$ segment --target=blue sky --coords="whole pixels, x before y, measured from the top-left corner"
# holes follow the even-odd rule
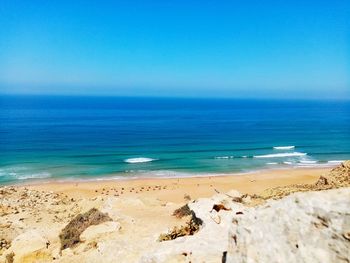
[[[350,97],[350,4],[349,0],[339,1],[151,1],[84,1],[30,1],[2,0],[0,4],[0,93],[96,95],[220,97],[236,97],[339,98]]]

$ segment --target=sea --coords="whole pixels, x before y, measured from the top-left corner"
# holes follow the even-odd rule
[[[224,99],[158,98],[123,97],[0,95],[0,184],[9,184],[53,179],[58,180],[98,180],[149,177],[179,177],[230,174],[234,175],[267,169],[279,169],[301,167],[332,167],[350,158],[350,102],[338,100],[280,100]]]

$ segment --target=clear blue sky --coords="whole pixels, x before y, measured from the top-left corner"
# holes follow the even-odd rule
[[[115,95],[159,96],[272,97],[306,98],[310,97],[337,98],[350,97],[350,1],[221,1],[192,1],[187,0],[169,1],[113,1],[72,1],[0,0],[0,93]]]

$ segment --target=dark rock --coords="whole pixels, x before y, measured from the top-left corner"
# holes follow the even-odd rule
[[[173,212],[173,216],[174,216],[178,218],[182,218],[182,217],[191,215],[191,211],[188,205],[188,204],[185,205],[177,209]]]
[[[101,212],[94,207],[87,212],[83,214],[79,214],[72,220],[68,224],[61,232],[59,236],[61,243],[61,250],[66,249],[64,248],[72,247],[76,244],[80,242],[80,236],[83,231],[87,228],[92,225],[97,225],[104,222],[113,220],[106,214]]]
[[[226,208],[223,204],[214,204],[213,208],[211,208],[217,212],[219,212],[221,210],[229,211],[231,210],[230,208]]]

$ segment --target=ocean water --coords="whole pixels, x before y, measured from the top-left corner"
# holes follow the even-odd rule
[[[268,168],[332,166],[350,157],[350,103],[343,101],[315,101],[204,99],[126,98],[105,97],[0,96],[0,183],[12,183],[38,179],[90,179],[167,176],[187,176],[208,174],[239,173]]]

